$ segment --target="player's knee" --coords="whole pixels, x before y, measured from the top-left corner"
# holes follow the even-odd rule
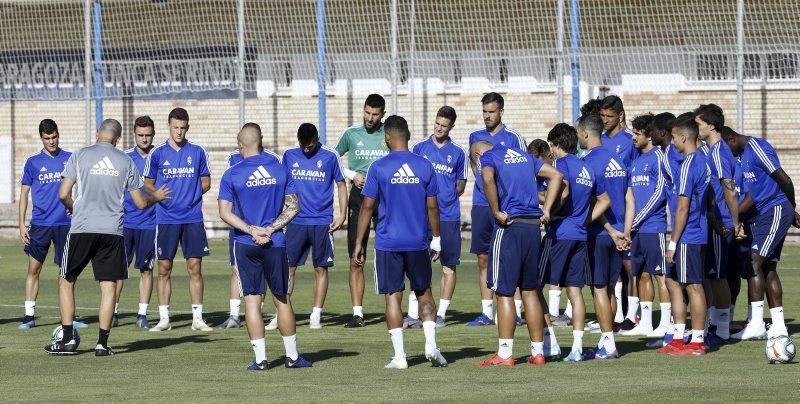
[[[455,273],[455,271],[456,267],[443,266],[442,271],[444,275],[451,275]]]

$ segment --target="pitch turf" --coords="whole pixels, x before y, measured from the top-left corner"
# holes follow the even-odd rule
[[[16,241],[0,241],[0,401],[135,401],[154,400],[161,402],[286,400],[317,401],[404,401],[410,399],[455,401],[526,400],[539,399],[559,401],[790,401],[799,400],[800,365],[769,365],[764,356],[764,341],[737,343],[702,358],[668,357],[645,348],[643,340],[631,337],[618,337],[617,344],[624,356],[615,362],[552,363],[538,369],[524,364],[529,348],[526,329],[517,329],[515,350],[518,366],[513,369],[477,369],[474,363],[497,350],[495,327],[472,329],[464,325],[479,308],[474,257],[464,254],[457,288],[446,327],[437,331],[438,344],[451,365],[447,368],[431,368],[422,355],[424,340],[421,329],[405,331],[410,369],[403,371],[384,370],[383,366],[393,353],[382,315],[383,297],[371,293],[374,285],[371,268],[366,272],[366,328],[345,330],[342,326],[350,312],[346,267],[342,258],[331,272],[331,282],[321,330],[309,330],[311,270],[299,269],[294,303],[297,314],[299,348],[314,365],[312,369],[291,370],[283,368],[283,346],[277,330],[266,334],[271,371],[254,374],[244,370],[253,357],[245,329],[217,330],[210,333],[191,332],[186,271],[179,263],[173,277],[173,318],[172,332],[148,333],[134,327],[138,296],[138,273],[132,273],[121,299],[121,326],[112,330],[110,341],[118,356],[97,359],[91,352],[96,340],[98,293],[89,268],[77,285],[78,315],[91,324],[82,331],[81,354],[71,357],[50,357],[42,350],[58,320],[56,297],[56,267],[50,262],[43,271],[37,314],[37,327],[26,332],[16,329],[21,317],[26,260]],[[224,241],[212,242],[212,256],[204,262],[206,318],[214,326],[227,317],[229,272]],[[800,323],[792,317],[800,315],[800,248],[786,248],[781,266],[788,329],[799,341]],[[571,328],[558,328],[559,343],[566,352],[571,344]],[[596,345],[599,334],[586,334],[585,347]],[[343,242],[337,242],[337,258],[345,255]],[[156,303],[152,303],[150,320],[157,320]],[[735,318],[741,321],[746,311],[741,304]],[[274,310],[267,304],[265,314]],[[438,301],[438,285],[433,292]]]

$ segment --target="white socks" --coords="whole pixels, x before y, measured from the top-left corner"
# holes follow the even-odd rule
[[[614,335],[613,331],[609,332],[603,333],[602,332],[600,341],[598,345],[602,348],[605,348],[606,352],[610,354],[616,351],[616,347],[615,342]]]
[[[514,303],[515,301],[516,316],[521,318],[522,314],[522,310],[523,302],[522,300],[515,300]]]
[[[251,346],[254,352],[255,356],[255,362],[260,363],[266,360],[265,339],[261,338],[256,340],[251,340]]]
[[[114,312],[114,314],[118,314],[118,308],[119,304],[117,303],[115,303]]]
[[[405,358],[404,344],[403,335],[403,329],[401,328],[390,329],[389,332],[394,350],[395,351],[394,358],[397,359]]]
[[[450,303],[450,300],[442,299],[440,299],[438,308],[437,315],[438,316],[442,317],[444,319],[448,308]]]
[[[34,316],[36,302],[34,301],[25,301],[24,304],[24,310],[25,316]]]
[[[763,312],[764,306],[764,300],[751,302],[751,308],[752,310],[750,323],[757,324],[763,324],[764,322]]]
[[[409,292],[408,311],[408,316],[414,319],[419,319],[418,301],[417,297],[413,291]]]
[[[203,305],[201,304],[192,304],[191,307],[192,308],[192,312],[193,320],[202,320],[203,309]]]
[[[558,344],[555,333],[553,327],[547,327],[546,329],[545,338],[548,342],[549,340],[549,345],[552,347],[558,346]]]
[[[635,323],[637,313],[639,306],[639,298],[634,296],[628,295],[628,309],[626,313],[626,319],[630,320]]]
[[[716,335],[723,339],[730,339],[730,322],[731,318],[729,314],[729,309],[723,309],[717,308],[714,313],[715,313],[715,322],[717,327],[716,330]]]
[[[310,317],[311,319],[320,320],[321,318],[322,308],[318,307],[313,307],[312,310]]]
[[[572,305],[570,300],[568,298],[564,314],[571,319],[572,317]]]
[[[436,333],[436,325],[435,321],[423,321],[422,325],[424,333],[425,339],[425,353],[430,354],[434,352],[437,348],[435,337]]]
[[[285,349],[286,356],[293,361],[297,360],[298,356],[296,341],[296,334],[294,335],[282,337]]]
[[[684,337],[686,324],[682,324],[674,324],[673,340],[682,341]]]
[[[580,330],[573,330],[573,340],[572,351],[582,352],[583,339],[584,331]]]
[[[704,341],[704,330],[692,330],[691,344],[692,343],[703,343]]]
[[[482,299],[481,302],[482,308],[482,312],[486,317],[493,318],[494,316],[493,304],[493,300],[489,299],[485,300]]]
[[[659,324],[658,328],[665,328],[669,327],[671,315],[671,303],[660,303],[660,307],[661,315]]]
[[[140,303],[139,302],[137,315],[147,315],[147,312],[149,304],[145,303]]]
[[[652,328],[652,301],[642,301],[640,304],[641,310],[641,314],[640,325],[645,328]]]
[[[782,306],[778,307],[772,308],[771,307],[770,312],[772,320],[772,327],[779,327],[783,329],[786,329],[784,317],[784,311]]]
[[[617,308],[614,320],[615,323],[620,323],[624,321],[623,309],[622,304],[622,282],[617,281],[614,288],[614,293],[617,304]]]
[[[169,305],[160,305],[158,306],[159,310],[159,314],[160,322],[168,322],[170,321],[169,314]]]
[[[562,292],[559,288],[559,290],[548,290],[548,307],[549,315],[553,317],[558,316],[560,305],[560,301]]]
[[[544,354],[544,343],[542,342],[531,342],[531,356],[535,357],[535,356]]]
[[[237,318],[241,315],[240,314],[241,299],[230,299],[229,304],[230,312],[229,316],[232,317]]]
[[[363,306],[353,306],[353,315],[356,316],[364,318],[363,317]]]
[[[513,339],[499,339],[498,356],[503,359],[507,359],[513,355]]]

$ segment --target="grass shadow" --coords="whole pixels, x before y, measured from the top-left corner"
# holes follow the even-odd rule
[[[207,335],[190,335],[190,336],[163,338],[145,339],[136,341],[125,345],[122,345],[115,349],[118,352],[128,353],[143,350],[148,350],[164,348],[189,343],[204,343],[231,340],[231,338],[219,339],[209,339]]]

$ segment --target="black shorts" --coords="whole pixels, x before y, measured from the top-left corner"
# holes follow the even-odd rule
[[[114,281],[128,278],[127,263],[124,238],[122,235],[118,235],[91,233],[70,233],[67,238],[60,274],[61,278],[73,277],[77,278],[88,264],[91,261],[96,281]]]
[[[359,216],[361,206],[363,198],[361,194],[362,190],[353,185],[350,190],[348,206],[349,208],[347,229],[348,247],[348,253],[350,258],[353,258],[353,254],[355,246]],[[362,240],[362,251],[366,252],[367,245],[369,240],[369,231]],[[373,227],[376,226],[378,208],[376,202],[372,223]]]

